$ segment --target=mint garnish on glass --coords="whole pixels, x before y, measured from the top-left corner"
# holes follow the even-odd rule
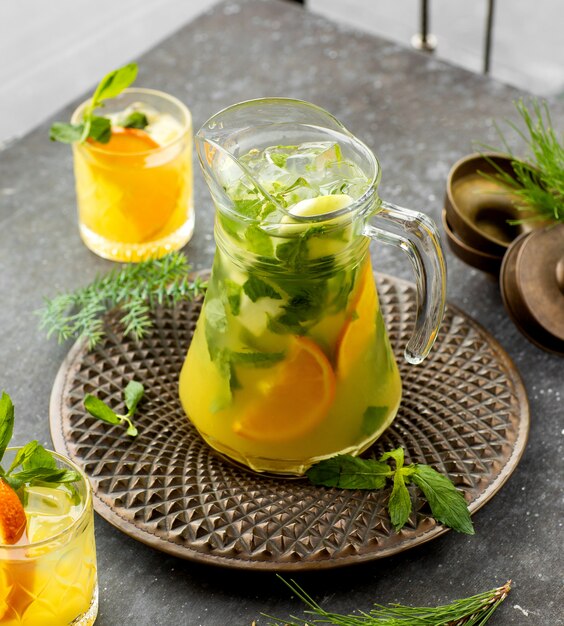
[[[422,491],[431,509],[432,516],[439,522],[459,532],[472,535],[474,530],[465,499],[449,479],[428,465],[422,464],[404,465],[404,452],[402,448],[398,448],[382,455],[379,460],[354,457],[350,455],[341,455],[319,462],[307,471],[307,478],[315,485],[348,489],[383,489],[389,479],[394,483],[388,504],[388,510],[393,527],[398,532],[406,523],[412,510],[412,502],[407,486],[411,481]],[[394,461],[395,469],[388,464],[390,460]]]
[[[80,475],[74,470],[59,468],[53,455],[42,446],[34,440],[21,447],[7,470],[0,466],[0,476],[12,489],[17,490],[24,484],[44,483],[55,484],[74,482],[80,480]],[[1,461],[12,437],[14,424],[14,407],[9,395],[3,392],[0,398],[0,461]]]
[[[120,94],[135,81],[138,71],[137,63],[132,63],[109,73],[101,80],[84,110],[82,122],[78,124],[55,122],[50,129],[50,140],[65,143],[82,143],[89,139],[102,143],[109,143],[111,136],[111,120],[106,117],[94,115],[95,110],[104,106],[104,101],[114,98]],[[124,127],[143,129],[148,123],[146,116],[141,113],[132,113],[123,123]]]

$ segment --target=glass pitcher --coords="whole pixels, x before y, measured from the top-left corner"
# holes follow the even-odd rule
[[[399,246],[408,254],[415,271],[417,291],[417,317],[414,332],[405,349],[405,359],[418,365],[433,347],[445,307],[446,270],[436,226],[427,216],[383,202],[376,193],[381,171],[372,152],[323,109],[303,101],[273,97],[236,104],[211,117],[196,134],[196,145],[204,175],[217,209],[215,224],[216,253],[203,307],[180,375],[179,394],[185,411],[206,442],[222,454],[257,471],[299,475],[317,461],[340,453],[359,454],[376,440],[394,419],[401,399],[401,381],[378,301],[369,249],[371,239]]]

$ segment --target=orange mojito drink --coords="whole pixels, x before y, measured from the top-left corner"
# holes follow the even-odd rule
[[[102,257],[117,261],[134,262],[162,256],[170,251],[179,249],[189,241],[194,227],[192,170],[192,125],[190,112],[179,100],[167,94],[150,89],[130,88],[106,102],[98,112],[111,120],[111,136],[108,143],[101,143],[91,139],[73,145],[79,228],[81,237],[88,248]],[[144,128],[126,127],[121,125],[133,113],[143,115],[148,123]],[[79,124],[88,105],[88,100],[76,110],[71,123]]]
[[[36,480],[29,484],[24,483],[15,491],[0,477],[0,626],[89,626],[95,622],[98,608],[98,596],[92,496],[88,481],[76,466],[60,455],[51,452],[59,468],[78,472],[79,481],[59,484],[46,483]],[[8,448],[3,461],[13,459],[20,449]]]

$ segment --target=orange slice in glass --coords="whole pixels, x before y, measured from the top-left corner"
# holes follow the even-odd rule
[[[21,502],[15,492],[4,480],[0,479],[0,544],[9,545],[16,544],[21,537],[26,527],[26,516]]]
[[[350,374],[353,367],[372,340],[375,330],[375,323],[378,306],[378,300],[370,258],[364,264],[359,277],[358,284],[352,303],[352,312],[342,328],[337,342],[336,361],[337,378],[345,378]]]
[[[260,383],[257,395],[235,422],[233,426],[234,431],[241,436],[255,441],[277,443],[291,440],[307,434],[322,422],[332,404],[335,393],[335,377],[331,364],[323,352],[315,342],[308,338],[299,336],[292,336],[286,359],[265,371]]]
[[[158,148],[159,145],[148,133],[141,129],[117,127],[112,127],[110,142],[103,144],[92,142],[98,149],[111,153],[126,154],[131,154],[149,151]]]

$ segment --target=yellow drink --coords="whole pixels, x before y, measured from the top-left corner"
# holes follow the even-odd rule
[[[0,626],[89,626],[95,622],[98,606],[98,596],[92,503],[91,490],[86,480],[83,476],[80,481],[71,485],[47,486],[42,485],[24,486],[23,502],[27,520],[26,532],[16,545],[0,545]],[[79,470],[61,457],[55,455],[61,467]]]
[[[73,145],[79,228],[82,239],[91,250],[103,257],[119,261],[138,261],[151,257],[158,257],[184,246],[192,235],[194,223],[192,188],[192,133],[190,112],[179,101],[165,94],[151,90],[129,89],[108,103],[102,113],[112,119],[112,138],[107,144],[90,141]],[[119,128],[119,120],[132,110],[145,113],[150,123],[144,130]],[[73,115],[73,123],[80,122],[84,104]]]
[[[180,396],[185,410],[205,440],[218,451],[258,471],[300,474],[317,461],[338,453],[357,454],[370,445],[389,425],[395,416],[401,397],[400,377],[387,337],[372,278],[370,259],[366,258],[356,275],[346,306],[340,311],[328,312],[309,330],[307,338],[292,334],[279,334],[266,328],[254,334],[260,314],[240,312],[237,316],[227,313],[228,335],[223,343],[221,336],[205,338],[210,327],[204,306],[180,378]],[[228,379],[219,359],[210,356],[209,341],[221,342],[217,348],[235,355]],[[295,367],[302,347],[315,355],[310,359],[315,365]],[[369,306],[359,312],[359,301],[366,298],[366,290],[374,292]],[[260,351],[251,352],[250,343],[260,347]],[[214,299],[214,287],[210,285],[210,297]],[[258,354],[264,355],[262,363]]]

